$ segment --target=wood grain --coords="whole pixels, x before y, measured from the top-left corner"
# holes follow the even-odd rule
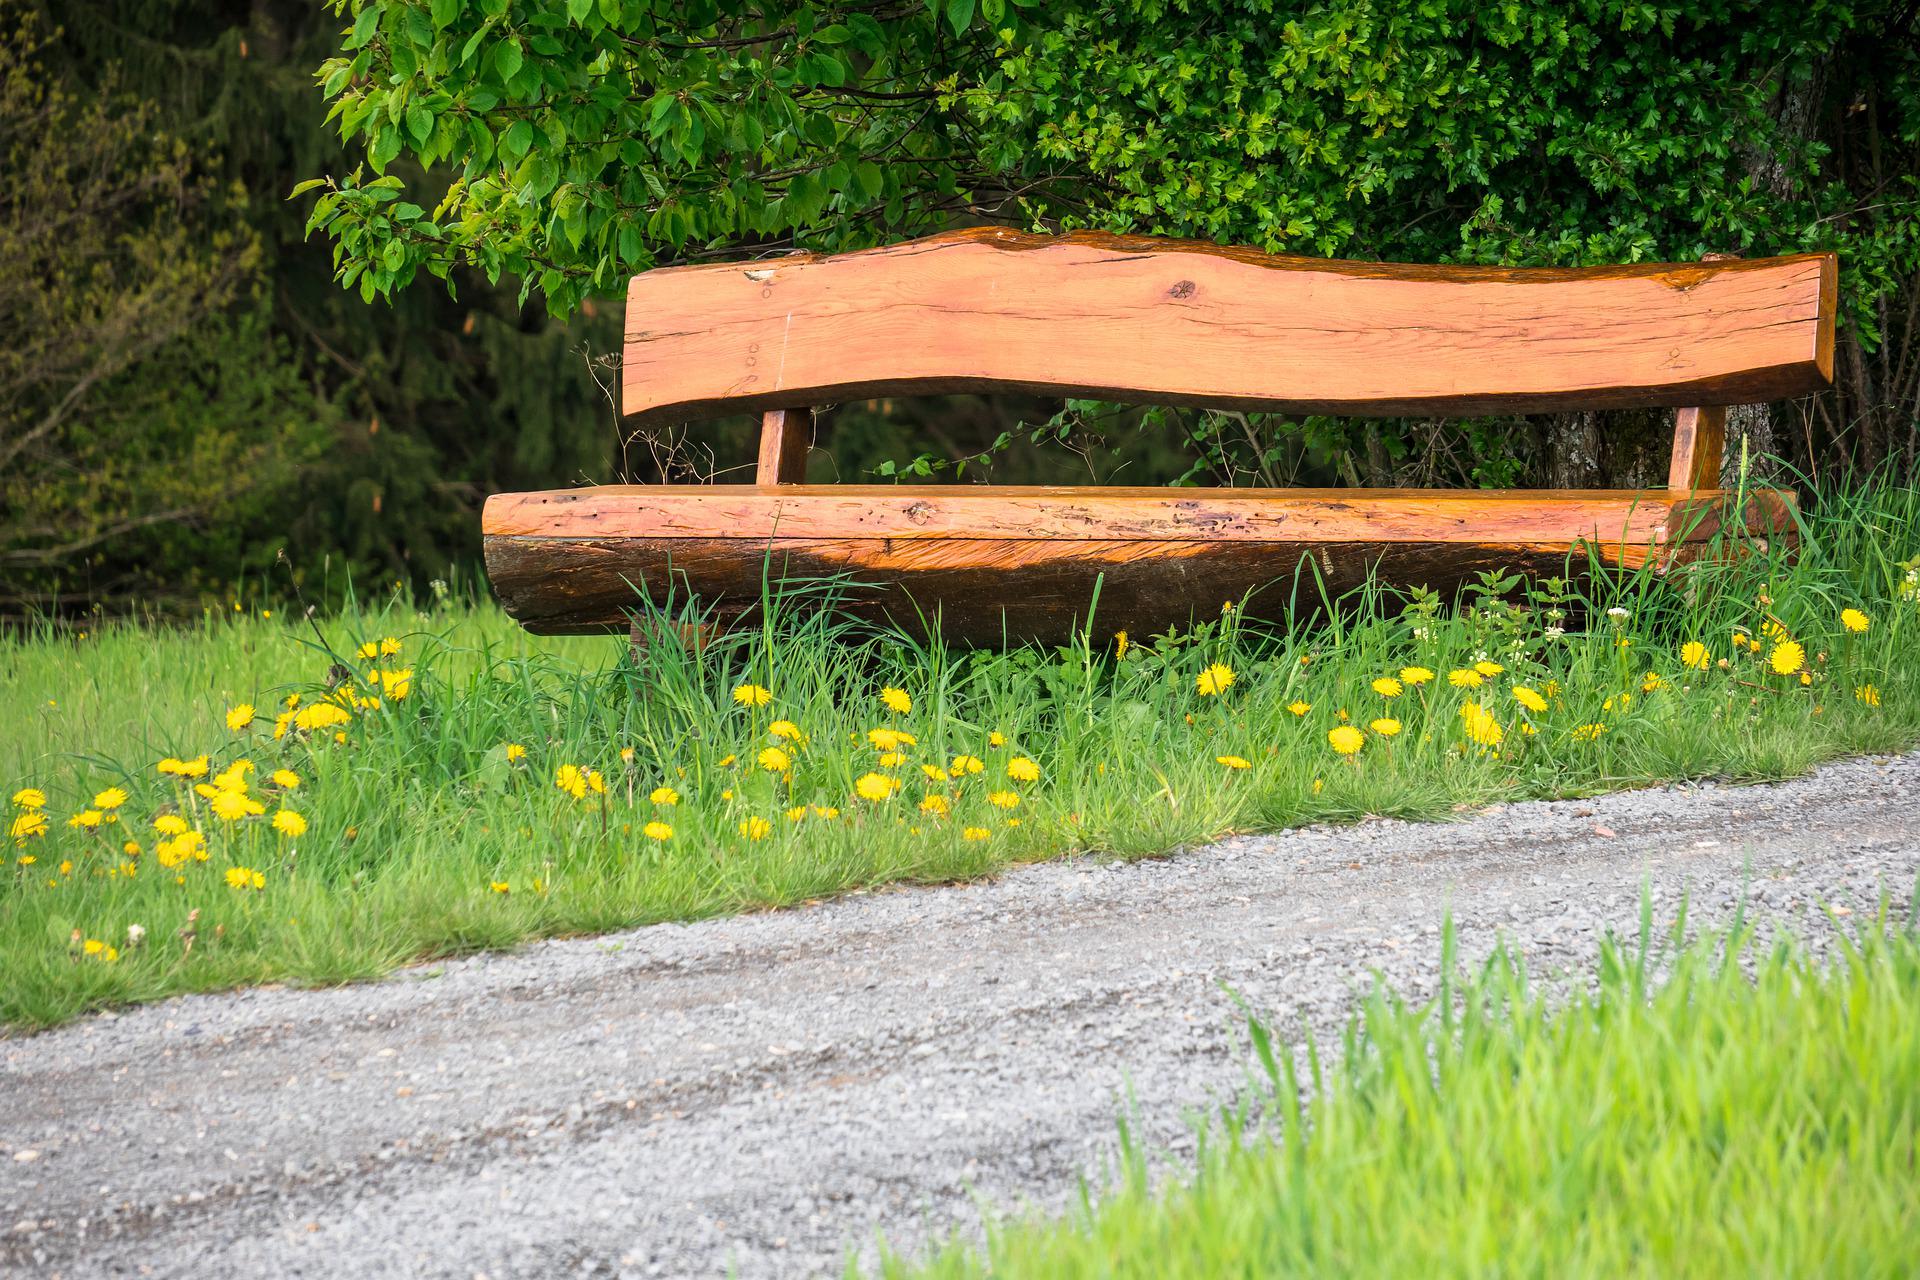
[[[1083,488],[1004,486],[711,486],[603,486],[492,496],[482,512],[486,534],[568,538],[693,537],[762,541],[776,537],[808,539],[881,538],[886,540],[1108,538],[1155,541],[1356,541],[1563,542],[1596,536],[1642,542],[1664,539],[1666,521],[1679,496],[1662,491],[1508,491],[1464,490]]]
[[[808,454],[811,448],[812,412],[807,409],[766,411],[763,415],[755,482],[760,485],[795,484],[804,481]]]
[[[528,504],[496,498],[487,504],[485,548],[489,575],[507,611],[536,634],[571,634],[624,629],[642,594],[659,604],[696,598],[725,626],[754,616],[762,599],[763,573],[777,584],[840,579],[841,606],[854,615],[922,631],[922,619],[940,614],[945,636],[961,644],[1065,640],[1085,615],[1099,581],[1098,626],[1146,635],[1218,614],[1222,602],[1255,591],[1252,616],[1277,618],[1349,589],[1376,573],[1389,582],[1452,590],[1485,568],[1548,574],[1580,568],[1591,554],[1627,567],[1690,556],[1728,517],[1726,495],[1501,493],[1417,495],[1423,506],[1408,510],[1408,495],[1341,490],[1338,503],[1321,493],[1148,490],[1001,490],[971,507],[974,490],[888,488],[861,514],[859,489],[798,486],[767,494],[738,486],[669,493],[667,503],[629,498],[625,508],[580,511],[577,503]],[[1792,495],[1766,491],[1749,495],[1748,527],[1791,536]],[[967,534],[953,525],[978,510],[1004,514]],[[922,502],[947,531],[930,533],[909,514]],[[1150,518],[1156,501],[1167,519]]]
[[[1668,489],[1679,492],[1718,489],[1725,439],[1726,411],[1724,406],[1682,408],[1677,411],[1673,449],[1670,461]]]
[[[985,227],[858,253],[651,270],[630,283],[623,374],[624,409],[646,421],[794,407],[884,395],[1016,390],[1153,403],[1381,416],[1727,404],[1779,399],[1815,389],[1831,379],[1836,262],[1832,255],[1573,269],[1403,266],[1278,257],[1210,244],[1083,234],[1049,238]]]

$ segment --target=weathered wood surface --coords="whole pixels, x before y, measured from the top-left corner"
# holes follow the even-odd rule
[[[1670,461],[1668,489],[1680,492],[1718,489],[1725,441],[1726,411],[1724,406],[1683,408],[1677,411],[1673,449]]]
[[[1683,559],[1719,526],[1728,497],[1715,492],[1677,501],[1663,493],[1399,493],[1372,491],[1082,490],[714,486],[502,495],[489,501],[484,522],[488,572],[507,611],[536,634],[572,634],[624,629],[642,591],[655,600],[699,598],[724,626],[752,615],[761,602],[763,571],[774,581],[851,576],[843,606],[858,616],[918,629],[921,617],[940,615],[945,636],[964,644],[1063,640],[1084,620],[1099,578],[1098,628],[1146,635],[1218,614],[1222,603],[1258,589],[1249,612],[1270,618],[1320,602],[1318,579],[1336,596],[1377,572],[1385,581],[1451,590],[1483,569],[1506,568],[1547,575],[1584,564],[1590,547],[1608,563],[1638,566],[1650,558]],[[1749,527],[1790,533],[1791,494],[1750,494]]]
[[[988,227],[858,253],[662,269],[635,276],[630,287],[622,377],[624,409],[644,421],[785,408],[886,395],[1018,390],[1152,403],[1380,416],[1731,404],[1779,399],[1814,390],[1831,379],[1836,263],[1832,255],[1571,269],[1406,266],[1278,257],[1205,243],[1095,235],[1034,236]]]
[[[768,410],[763,417],[756,472],[756,483],[761,485],[796,484],[804,481],[808,454],[811,446],[812,414],[808,409],[789,410]]]

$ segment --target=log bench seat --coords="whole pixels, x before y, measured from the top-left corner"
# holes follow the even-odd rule
[[[1212,615],[1252,590],[1256,612],[1282,613],[1344,591],[1368,577],[1447,590],[1489,568],[1555,574],[1592,556],[1612,566],[1672,565],[1698,556],[1722,528],[1736,523],[1758,538],[1792,538],[1794,495],[1780,490],[1747,491],[1742,508],[1719,486],[1725,405],[1801,394],[1830,380],[1836,265],[1831,255],[1566,270],[1392,266],[1277,257],[1207,244],[1079,234],[1052,238],[984,228],[855,254],[656,270],[635,278],[629,293],[623,407],[642,422],[757,410],[764,418],[755,485],[610,485],[492,496],[482,516],[488,572],[504,607],[529,630],[550,635],[625,629],[640,600],[698,599],[722,625],[753,614],[767,580],[845,577],[850,612],[915,628],[932,616],[960,643],[1063,639],[1085,621],[1099,583],[1097,627],[1148,635]],[[1675,445],[1667,487],[1643,491],[1506,491],[803,485],[811,406],[854,397],[1018,390],[1129,401],[1352,415],[1468,414],[1675,406]]]

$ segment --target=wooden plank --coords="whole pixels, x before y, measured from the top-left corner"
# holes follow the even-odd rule
[[[624,409],[647,419],[676,419],[892,395],[1011,390],[1214,407],[1372,415],[1461,414],[1763,402],[1808,392],[1831,380],[1836,263],[1832,255],[1571,269],[1405,266],[1277,257],[1209,244],[1082,234],[1049,238],[984,227],[859,253],[660,269],[631,281],[622,379]]]
[[[1725,439],[1726,409],[1722,406],[1680,408],[1677,412],[1668,486],[1671,491],[1684,492],[1718,489]]]
[[[839,606],[854,617],[897,624],[923,634],[922,617],[940,617],[942,635],[954,644],[989,645],[1009,639],[1063,642],[1087,613],[1098,580],[1101,631],[1124,629],[1142,637],[1220,614],[1222,603],[1258,591],[1250,616],[1270,619],[1320,604],[1320,580],[1332,596],[1349,591],[1375,569],[1391,582],[1418,582],[1449,592],[1483,568],[1517,568],[1537,574],[1566,572],[1570,554],[1582,565],[1586,554],[1568,545],[1505,545],[1388,543],[1304,544],[1050,540],[911,541],[778,539],[757,544],[737,539],[554,539],[491,535],[484,539],[489,578],[508,613],[535,634],[586,634],[624,630],[643,593],[658,603],[697,601],[713,610],[712,623],[723,628],[755,617],[762,601],[763,570],[779,584],[843,577]],[[1649,549],[1622,549],[1625,563],[1643,563]]]
[[[810,409],[766,411],[763,415],[755,483],[762,485],[782,485],[797,484],[804,481],[808,453],[811,447],[812,414]]]
[[[1147,635],[1219,613],[1221,603],[1260,590],[1250,616],[1275,618],[1319,602],[1318,578],[1336,596],[1377,572],[1386,582],[1451,591],[1483,569],[1501,568],[1548,575],[1585,566],[1589,548],[1607,563],[1631,566],[1691,558],[1726,518],[1724,495],[1698,495],[1681,502],[1653,502],[1688,542],[1602,534],[1599,529],[1628,527],[1638,494],[1616,493],[1611,513],[1582,528],[1550,516],[1537,516],[1533,535],[1495,541],[1484,529],[1441,526],[1447,536],[1418,536],[1411,526],[1384,520],[1348,524],[1344,540],[1194,536],[1189,529],[1156,539],[1148,530],[1090,523],[1080,536],[895,537],[861,531],[834,537],[779,535],[756,539],[735,536],[723,508],[704,529],[639,536],[592,529],[577,536],[544,536],[519,525],[491,523],[484,543],[489,575],[507,611],[536,634],[573,634],[622,629],[643,593],[658,603],[698,598],[723,626],[750,617],[760,605],[764,571],[774,582],[842,578],[849,613],[918,629],[921,613],[943,615],[943,634],[961,644],[995,644],[1006,638],[1055,642],[1066,639],[1084,615],[1100,579],[1099,627]],[[1791,494],[1752,493],[1745,517],[1754,529],[1791,533]],[[1554,505],[1550,493],[1531,495],[1536,512]],[[1591,515],[1596,495],[1566,505]]]
[[[716,486],[607,486],[492,496],[483,510],[483,532],[493,535],[564,538],[675,537],[729,538],[760,542],[773,538],[924,540],[1045,540],[1061,538],[1225,542],[1564,542],[1597,536],[1643,542],[1662,540],[1674,496],[1664,491],[1480,491],[1309,489],[1050,488],[1046,487],[793,485],[776,487]]]

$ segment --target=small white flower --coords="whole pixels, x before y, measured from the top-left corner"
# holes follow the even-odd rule
[[[1608,616],[1617,622],[1625,621],[1629,616],[1629,611],[1623,607],[1615,606],[1607,610]]]
[[[1550,640],[1555,640],[1559,639],[1565,635],[1565,629],[1557,626],[1552,626],[1545,629],[1544,636]]]
[[[146,933],[144,926],[136,923],[128,925],[126,931],[127,947],[131,949],[139,946],[145,941]]]

